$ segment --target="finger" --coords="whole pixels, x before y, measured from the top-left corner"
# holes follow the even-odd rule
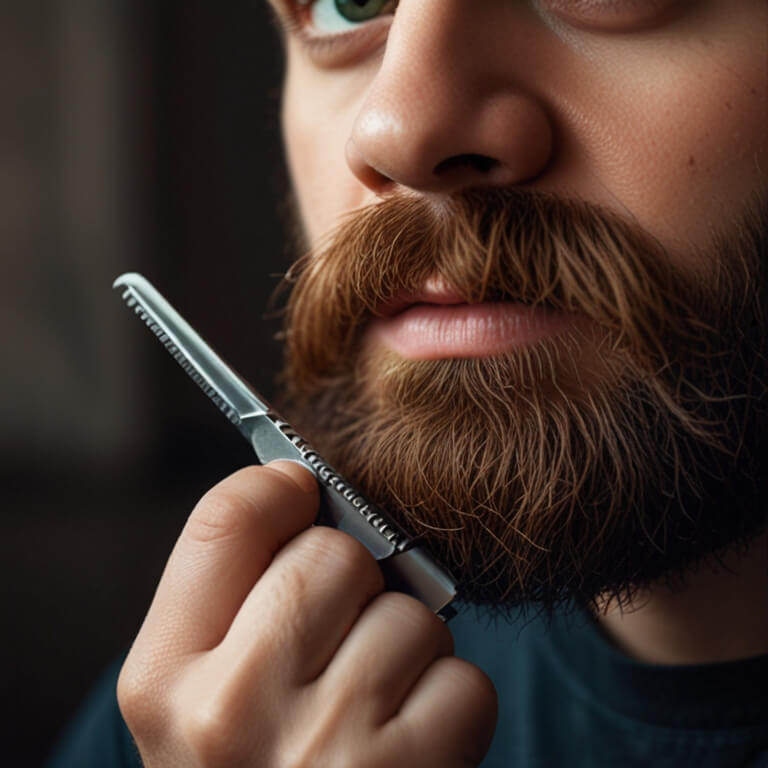
[[[498,714],[498,702],[494,687],[487,675],[474,665],[455,657],[443,657],[429,667],[411,691],[397,716],[388,722],[382,735],[387,739],[391,750],[402,749],[402,742],[416,745],[419,754],[435,755],[434,764],[446,767],[479,765],[490,747]]]
[[[164,655],[168,657],[210,649],[221,641],[243,601],[281,547],[298,533],[312,524],[317,514],[319,499],[316,482],[308,470],[292,462],[277,462],[263,467],[250,467],[237,472],[217,485],[203,497],[190,516],[170,557],[137,642],[162,643]]]
[[[240,659],[240,666],[263,670],[266,664],[276,674],[296,685],[303,685],[315,679],[327,665],[345,636],[371,599],[385,588],[384,578],[376,561],[363,545],[347,534],[328,527],[318,526],[302,533],[282,549],[244,603],[217,652]]]
[[[378,725],[392,717],[400,708],[404,699],[423,673],[436,659],[453,654],[453,638],[447,626],[421,602],[402,593],[388,592],[375,598],[356,622],[318,682],[317,693],[321,701],[347,696],[355,700],[358,713],[370,723]]]

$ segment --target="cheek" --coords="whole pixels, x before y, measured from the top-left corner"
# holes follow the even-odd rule
[[[572,93],[563,102],[572,133],[570,188],[577,187],[582,195],[627,213],[683,258],[689,253],[687,267],[696,269],[693,255],[708,244],[713,230],[725,228],[743,212],[744,205],[767,185],[762,170],[768,159],[766,124],[768,77],[763,32],[768,22],[768,14],[762,12],[759,19],[737,17],[717,30],[707,26],[673,45],[661,41],[655,46],[623,44],[619,48],[600,51],[582,71],[582,82],[592,82],[588,92]]]
[[[289,60],[293,62],[288,70],[284,93],[282,121],[284,140],[290,173],[299,204],[306,232],[312,244],[339,223],[342,215],[369,202],[372,197],[349,170],[345,158],[345,148],[364,95],[366,81],[358,74],[316,71],[301,61],[301,52],[292,51]]]
[[[756,58],[729,56],[729,67],[713,56],[661,76],[645,96],[643,109],[628,107],[628,123],[644,126],[642,132],[632,131],[625,152],[627,169],[624,193],[639,219],[655,220],[654,228],[663,239],[700,245],[702,234],[707,234],[711,226],[735,218],[762,184],[761,163],[766,154],[765,113],[765,64]]]

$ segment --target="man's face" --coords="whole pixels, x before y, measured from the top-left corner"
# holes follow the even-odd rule
[[[372,251],[380,255],[354,285],[368,293],[357,310],[336,317],[336,358],[328,372],[294,345],[292,370],[319,374],[303,392],[302,415],[309,429],[319,402],[335,412],[315,420],[315,441],[389,505],[406,510],[414,531],[440,529],[435,546],[465,581],[481,585],[467,594],[491,604],[528,597],[592,596],[599,590],[625,588],[696,558],[716,541],[738,538],[743,529],[722,530],[707,517],[706,543],[680,549],[669,538],[691,541],[693,534],[668,520],[705,520],[696,504],[713,496],[708,477],[722,485],[735,471],[721,456],[737,454],[736,465],[755,460],[759,446],[750,445],[736,422],[748,413],[730,405],[761,389],[763,374],[752,369],[764,338],[753,333],[761,306],[761,241],[740,242],[748,211],[764,213],[768,104],[768,2],[755,0],[272,0],[288,30],[283,122],[289,165],[305,233],[316,247],[353,211],[363,209],[317,263],[334,262],[339,284]],[[541,307],[527,327],[543,328],[514,345],[402,345],[403,334],[376,334],[373,316],[423,289],[439,303],[500,301]],[[349,304],[348,296],[304,291],[303,323],[326,329],[321,303]],[[361,427],[386,445],[374,466],[353,459],[329,432],[341,434],[355,453],[376,447],[351,437]],[[599,291],[601,309],[577,296],[579,264],[596,249],[602,250],[582,274],[610,287]],[[369,275],[386,261],[387,237],[412,243],[374,279]],[[407,393],[417,388],[441,403],[449,418]],[[460,256],[441,257],[459,239],[468,257],[464,274]],[[508,228],[505,255],[488,231]],[[592,214],[612,233],[607,239],[595,236]],[[553,296],[546,292],[547,267],[557,268]],[[643,571],[647,550],[662,552],[653,568]],[[606,575],[605,556],[628,563]],[[480,259],[483,248],[497,251],[485,272]],[[437,454],[443,457],[445,474],[427,464]],[[472,470],[456,473],[452,464],[475,461]],[[452,453],[429,443],[437,439],[458,447]],[[608,552],[590,560],[585,551]],[[623,557],[642,538],[636,554]]]

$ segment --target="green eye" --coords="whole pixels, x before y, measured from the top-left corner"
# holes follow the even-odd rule
[[[332,34],[342,32],[393,12],[397,4],[397,0],[313,0],[304,0],[303,4],[309,4],[311,24],[315,31],[322,34]]]
[[[351,22],[368,21],[377,16],[388,2],[388,0],[335,0],[335,4],[336,8],[343,18]]]

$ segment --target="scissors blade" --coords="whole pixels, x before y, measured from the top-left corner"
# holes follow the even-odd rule
[[[145,323],[187,373],[236,427],[250,440],[252,428],[250,422],[256,417],[265,415],[269,410],[267,405],[203,340],[197,333],[144,277],[136,273],[126,273],[117,278],[113,284],[113,288],[123,290],[122,296],[125,301]]]

